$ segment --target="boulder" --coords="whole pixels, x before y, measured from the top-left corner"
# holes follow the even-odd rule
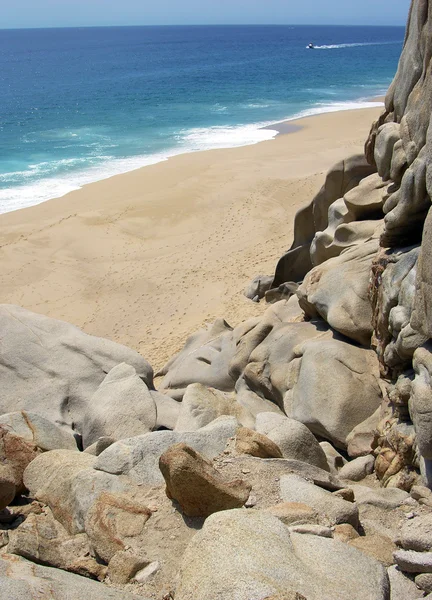
[[[149,432],[156,426],[156,406],[147,386],[137,374],[135,368],[122,362],[113,368],[107,375],[92,397],[84,414],[82,429],[82,440],[85,448],[97,441],[101,437],[110,437],[116,440]]]
[[[330,441],[338,448],[346,448],[347,437],[352,430],[375,412],[381,403],[381,390],[378,382],[379,376],[378,362],[374,352],[337,340],[313,340],[300,345],[296,350],[296,356],[286,368],[285,377],[288,390],[284,397],[284,406],[286,414],[291,418],[304,423],[314,434]]]
[[[72,536],[68,534],[59,522],[55,520],[48,508],[41,514],[30,514],[18,528],[9,532],[9,543],[7,549],[8,553],[18,555],[34,562],[62,569],[93,578],[103,580],[106,574],[106,568],[95,560],[87,535],[83,533]]]
[[[409,494],[407,492],[397,488],[383,488],[375,489],[360,485],[353,485],[352,488],[354,491],[356,503],[360,506],[363,505],[369,505],[384,509],[391,510],[400,506],[409,498]]]
[[[15,478],[13,473],[9,467],[0,463],[0,511],[7,507],[13,500],[15,498],[16,492]]]
[[[339,472],[339,477],[343,479],[347,479],[353,481],[360,481],[373,472],[375,460],[375,457],[371,455],[356,458],[344,465]]]
[[[377,429],[380,418],[381,408],[378,408],[373,414],[364,421],[356,426],[347,436],[347,453],[351,458],[355,458],[371,454],[376,448],[378,440],[378,433]]]
[[[0,415],[0,427],[2,426],[12,433],[22,438],[27,442],[43,451],[47,451],[57,449],[77,450],[77,445],[75,437],[69,429],[59,427],[50,421],[36,413],[23,410]]]
[[[108,569],[108,575],[112,583],[117,584],[126,584],[130,582],[130,580],[134,578],[137,573],[146,567],[149,563],[148,559],[129,550],[120,550],[114,554],[114,555],[109,562]]]
[[[80,433],[85,411],[93,395],[109,371],[115,366],[124,362],[134,367],[139,375],[149,387],[153,388],[153,373],[150,365],[136,352],[112,341],[85,334],[75,326],[40,315],[12,305],[0,305],[0,328],[2,332],[2,343],[0,353],[0,376],[2,383],[0,394],[0,414],[23,410],[36,413],[54,423],[61,425],[65,424]]]
[[[432,343],[430,342],[422,347],[417,349],[414,354],[413,365],[415,372],[415,376],[412,386],[411,396],[409,402],[409,409],[412,420],[414,424],[417,437],[417,443],[421,454],[425,459],[432,460],[432,396],[431,392],[432,388]]]
[[[416,600],[423,597],[422,591],[418,589],[417,585],[401,571],[399,569],[396,565],[392,565],[387,569],[390,585],[390,600]]]
[[[409,550],[398,550],[393,553],[394,560],[402,571],[410,573],[432,573],[432,552],[417,552]]]
[[[176,401],[168,395],[157,392],[150,389],[150,393],[156,406],[156,419],[155,430],[165,429],[173,430],[177,422],[182,404]]]
[[[265,459],[278,458],[283,458],[280,448],[270,439],[266,436],[250,429],[242,427],[237,430],[235,445],[236,452],[240,454],[245,454],[256,457]]]
[[[365,346],[369,346],[372,333],[372,310],[368,295],[371,264],[378,248],[378,240],[373,240],[344,250],[339,256],[330,259],[312,269],[305,278],[297,293],[301,307],[310,318],[322,317],[332,328],[349,338]]]
[[[150,486],[163,484],[164,481],[158,465],[159,458],[169,447],[177,443],[183,442],[207,458],[212,459],[224,450],[228,440],[235,436],[238,426],[237,420],[232,417],[220,417],[207,426],[194,432],[160,431],[122,440],[112,445],[98,456],[95,463],[95,468],[103,472],[117,475],[126,474],[137,484]]]
[[[86,515],[85,522],[85,530],[98,556],[107,563],[111,560],[116,553],[125,549],[128,545],[128,539],[138,537],[143,531],[144,526],[152,514],[148,507],[127,495],[116,493],[102,492],[92,504]]]
[[[357,528],[358,524],[358,510],[355,504],[346,501],[333,495],[328,491],[317,486],[298,475],[283,475],[280,480],[280,493],[281,497],[284,502],[302,502],[326,517],[331,525],[346,523],[350,524]]]
[[[23,493],[26,488],[23,482],[23,474],[26,468],[41,452],[33,443],[25,441],[25,439],[9,430],[6,426],[0,424],[0,465],[6,467],[13,478],[13,482],[16,489],[16,493]]]
[[[118,590],[84,577],[57,569],[38,565],[17,556],[3,553],[0,557],[0,585],[1,593],[5,599],[12,600],[33,600],[40,598],[44,600],[73,600],[83,598],[89,598],[95,600],[144,600],[144,598],[129,593],[123,590]]]
[[[271,440],[280,448],[283,458],[292,459],[309,463],[327,471],[329,470],[327,459],[325,454],[315,437],[307,427],[299,422],[289,418],[284,418],[274,428],[270,429],[266,435]]]
[[[183,349],[170,360],[157,375],[164,376],[159,390],[177,400],[181,400],[188,385],[195,383],[225,391],[233,391],[235,382],[228,372],[230,362],[235,352],[236,340],[233,334],[233,329],[222,319],[218,319],[206,330],[202,329],[188,338]]]
[[[228,481],[215,469],[209,461],[184,443],[179,443],[169,448],[159,459],[159,465],[166,484],[166,491],[168,498],[177,501],[185,515],[192,517],[206,517],[215,512],[242,507],[250,495],[251,487],[241,480]]]
[[[244,292],[244,295],[251,300],[253,300],[256,298],[260,299],[264,297],[265,293],[269,290],[272,285],[273,281],[273,276],[257,275],[247,287]]]
[[[393,556],[393,552],[398,549],[391,539],[383,535],[374,534],[372,535],[361,536],[349,541],[348,544],[380,562],[385,566],[388,567],[394,563]]]
[[[300,502],[282,502],[282,503],[266,508],[265,510],[277,518],[283,523],[288,526],[310,524],[319,524],[319,517],[318,512],[309,506]]]
[[[245,408],[236,402],[235,398],[225,393],[215,389],[207,388],[197,382],[187,387],[181,403],[178,419],[175,428],[176,431],[195,431],[207,425],[216,419],[221,416],[234,416],[240,424],[246,427],[253,428],[255,423],[253,415]]]
[[[348,462],[345,457],[341,454],[328,442],[320,442],[320,446],[325,453],[327,462],[329,466],[330,472],[334,474],[338,474],[339,470]]]
[[[400,539],[402,547],[407,550],[412,550],[420,552],[432,551],[432,514],[426,514],[409,520],[404,524],[401,530]]]
[[[215,513],[207,519],[202,530],[195,535],[188,547],[183,558],[175,600],[196,600],[201,597],[210,600],[232,600],[247,598],[261,600],[281,594],[283,598],[290,594],[294,597],[296,593],[310,600],[345,600],[352,597],[353,581],[356,589],[356,600],[387,600],[389,590],[386,572],[381,565],[358,551],[332,539],[318,536],[291,532],[277,517],[263,511],[246,511],[241,509]]]
[[[428,594],[432,593],[432,573],[423,573],[415,576],[415,583],[418,588]]]
[[[86,530],[84,525],[88,510],[102,492],[117,493],[127,493],[131,496],[139,496],[141,491],[126,478],[122,479],[113,475],[93,470],[97,458],[89,454],[62,450],[54,450],[41,455],[28,466],[24,474],[24,483],[32,497],[48,505],[56,518],[70,534],[82,533]]]

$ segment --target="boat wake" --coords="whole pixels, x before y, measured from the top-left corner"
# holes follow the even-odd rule
[[[376,42],[354,43],[348,43],[329,45],[316,45],[312,48],[316,50],[321,50],[338,49],[355,47],[372,46],[376,46],[396,44],[402,44],[402,41],[390,41],[388,42]]]

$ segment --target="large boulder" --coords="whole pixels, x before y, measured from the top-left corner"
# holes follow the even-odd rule
[[[428,460],[432,459],[432,343],[430,342],[422,347],[416,350],[414,354],[413,364],[415,372],[415,377],[412,384],[411,395],[409,402],[410,415],[414,424],[417,437],[417,442],[421,455]]]
[[[386,571],[378,562],[340,542],[328,538],[291,532],[278,518],[264,511],[245,511],[241,509],[216,513],[207,519],[202,530],[192,540],[184,555],[175,600],[232,600],[247,599],[262,600],[272,597],[296,597],[296,593],[310,600],[344,600],[354,597],[358,600],[387,600],[389,589]]]
[[[287,367],[285,374],[288,390],[284,397],[284,408],[288,416],[305,424],[314,434],[329,440],[340,448],[345,448],[348,434],[358,425],[374,413],[381,403],[381,390],[378,382],[379,376],[378,362],[374,352],[336,340],[311,340],[295,349],[297,356]]]
[[[115,475],[126,474],[137,484],[150,486],[163,484],[163,478],[158,463],[160,456],[171,446],[182,441],[207,458],[212,459],[223,451],[229,439],[235,436],[239,424],[234,417],[220,417],[207,426],[194,432],[182,432],[166,431],[154,432],[139,436],[122,440],[112,445],[98,456],[95,463],[95,468],[106,473]]]
[[[170,360],[157,375],[164,377],[160,386],[160,390],[177,400],[181,400],[189,384],[197,383],[224,391],[233,391],[235,382],[229,374],[229,364],[235,352],[236,342],[232,328],[222,319],[217,319],[208,329],[199,331],[188,338],[183,349]]]
[[[77,445],[76,440],[71,431],[65,428],[61,428],[45,418],[33,412],[21,410],[0,415],[0,427],[2,427],[43,451],[47,451],[57,449],[62,449],[77,450]]]
[[[331,525],[335,525],[345,523],[351,524],[355,529],[358,525],[358,510],[356,505],[351,502],[344,500],[317,486],[298,475],[294,474],[283,475],[280,480],[280,491],[281,497],[284,502],[300,502],[309,506],[317,511],[326,518]]]
[[[331,168],[327,174],[325,182],[322,188],[310,203],[296,214],[294,224],[294,242],[286,254],[282,256],[277,265],[273,282],[273,287],[292,281],[296,282],[301,281],[312,267],[312,263],[310,254],[311,244],[316,232],[324,231],[328,225],[328,210],[331,204],[358,185],[361,180],[375,172],[375,167],[368,164],[363,155],[354,155],[338,163]]]
[[[378,248],[378,240],[373,240],[344,250],[339,256],[330,259],[311,270],[307,275],[303,283],[297,290],[300,305],[308,316],[312,318],[319,316],[326,320],[331,327],[351,339],[365,346],[369,345],[372,332],[372,310],[368,294],[371,265]]]
[[[1,554],[0,559],[0,587],[2,597],[6,600],[62,600],[79,600],[87,597],[93,600],[134,600],[145,599],[122,590],[118,590],[84,577],[57,569],[39,565],[11,554]]]
[[[155,403],[147,386],[137,374],[135,368],[122,362],[113,368],[107,375],[91,399],[84,414],[82,429],[82,437],[84,449],[103,437],[109,437],[115,440],[142,434],[153,430],[156,424],[157,413]]]
[[[166,492],[168,497],[178,502],[184,514],[191,517],[207,517],[215,512],[242,507],[248,498],[252,487],[241,480],[228,481],[215,469],[209,461],[184,443],[180,443],[173,446],[163,453],[159,460],[159,465],[166,484]]]
[[[199,383],[195,383],[188,386],[181,402],[179,414],[175,429],[177,431],[195,431],[207,425],[220,416],[232,416],[236,418],[240,424],[250,428],[254,428],[255,419],[249,410],[239,404],[233,396],[215,389],[205,387]]]
[[[66,424],[80,434],[86,409],[94,393],[112,368],[121,363],[126,363],[134,367],[139,375],[149,387],[153,388],[153,374],[151,366],[135,351],[108,340],[87,335],[75,326],[40,315],[12,305],[0,305],[0,327],[2,334],[2,341],[0,351],[0,378],[2,383],[0,393],[0,414],[21,410],[34,412],[56,424]]]
[[[325,470],[329,470],[327,459],[323,450],[315,437],[307,427],[298,421],[291,419],[277,416],[273,417],[273,413],[262,413],[260,420],[257,419],[257,431],[263,433],[279,447],[282,453],[283,458],[293,459],[306,462]],[[265,427],[266,423],[274,417],[275,427]],[[262,424],[264,423],[264,431],[261,430]]]
[[[41,452],[33,443],[27,441],[20,436],[15,434],[3,425],[0,425],[0,465],[5,469],[7,469],[12,476],[17,493],[23,493],[26,488],[23,482],[23,475],[26,468]]]

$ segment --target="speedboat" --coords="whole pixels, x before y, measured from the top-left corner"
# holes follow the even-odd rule
[[[313,43],[311,43],[305,48],[310,49],[314,49],[315,47]]]

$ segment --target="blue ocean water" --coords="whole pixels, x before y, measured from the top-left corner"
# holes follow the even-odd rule
[[[359,106],[372,97],[384,94],[396,70],[405,30],[397,27],[270,26],[187,26],[181,27],[127,27],[15,30],[0,30],[0,212],[10,211],[62,195],[87,183],[163,160],[176,154],[206,149],[246,145],[274,137],[277,132],[260,127],[288,118]],[[309,41],[317,45],[315,50],[305,49]]]

